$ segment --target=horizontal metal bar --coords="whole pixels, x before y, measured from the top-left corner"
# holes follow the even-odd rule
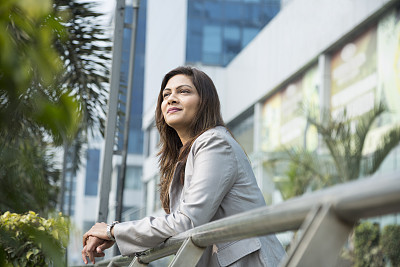
[[[314,192],[277,204],[249,211],[203,225],[180,234],[171,238],[159,246],[146,251],[139,258],[141,262],[147,263],[176,253],[186,238],[191,237],[194,244],[200,247],[205,247],[213,244],[286,231],[298,229],[301,225],[309,212],[317,205],[330,203],[334,211],[341,219],[353,222],[363,218],[378,216],[386,214],[400,212],[400,172],[391,175],[377,176],[361,179]],[[130,262],[132,258],[118,256],[106,261],[99,262],[94,266],[106,266],[112,260],[119,263]]]
[[[140,260],[147,263],[152,261],[175,253],[186,238],[191,236],[193,243],[200,247],[205,247],[213,244],[242,239],[250,237],[264,235],[298,229],[309,212],[316,204],[331,203],[334,210],[342,219],[350,221],[355,221],[361,218],[376,216],[391,213],[400,212],[400,173],[396,173],[384,178],[383,176],[361,179],[304,195],[278,204],[260,208],[232,216],[200,226],[180,234],[171,238],[162,245],[147,251],[144,255],[140,256]]]

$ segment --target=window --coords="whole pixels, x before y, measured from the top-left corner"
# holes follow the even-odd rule
[[[256,28],[249,28],[247,27],[243,29],[243,36],[242,43],[242,47],[244,47],[257,35],[259,30]]]
[[[85,195],[92,196],[96,196],[97,194],[98,182],[99,171],[100,157],[100,150],[98,149],[88,149],[87,152],[87,163],[86,172],[85,191]]]
[[[242,17],[242,7],[243,7],[241,3],[235,3],[231,2],[233,3],[226,3],[225,6],[224,11],[224,15],[225,21],[241,21]]]
[[[125,189],[140,190],[141,190],[142,186],[142,168],[138,166],[128,166],[126,170]]]
[[[232,127],[232,132],[235,138],[240,144],[247,154],[251,154],[253,152],[254,132],[254,116],[252,113],[252,115],[244,119],[237,124]]]
[[[240,30],[239,26],[234,25],[232,26],[226,26],[224,29],[224,40],[235,41],[241,40],[240,39]]]
[[[216,2],[206,1],[204,4],[204,15],[207,20],[213,20],[211,21],[217,20],[217,21],[221,19],[222,9],[222,7],[220,3]]]
[[[275,0],[190,0],[188,4],[187,31],[186,56],[187,63],[200,63],[212,65],[219,65],[226,66],[256,35],[280,10],[280,0]]]
[[[240,52],[241,48],[241,40],[240,27],[238,26],[228,26],[224,28],[223,39],[224,37],[223,48],[224,52],[223,55],[223,64],[225,65],[227,64]]]
[[[218,64],[220,60],[220,56],[222,51],[221,27],[216,25],[206,25],[203,30],[203,61],[204,63],[213,64]]]

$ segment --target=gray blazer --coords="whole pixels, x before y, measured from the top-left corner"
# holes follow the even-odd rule
[[[188,156],[185,171],[185,182],[183,186],[180,184],[178,174],[181,167],[178,163],[170,188],[170,205],[171,213],[167,215],[158,217],[149,217],[139,220],[117,224],[114,228],[114,233],[118,247],[123,255],[130,255],[156,246],[173,236],[197,226],[219,219],[266,205],[262,193],[258,187],[250,164],[246,155],[240,146],[225,128],[220,126],[205,132],[195,140]],[[270,235],[209,246],[205,251],[197,266],[277,266],[285,253],[280,243],[274,235]]]

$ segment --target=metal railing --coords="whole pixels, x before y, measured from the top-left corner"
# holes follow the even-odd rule
[[[132,267],[145,266],[151,262],[169,255],[176,254],[169,266],[195,266],[206,247],[216,243],[226,242],[287,231],[300,229],[296,242],[292,245],[286,257],[281,262],[280,266],[332,266],[336,263],[340,251],[354,225],[359,219],[400,212],[400,172],[385,177],[377,176],[358,180],[304,195],[278,204],[260,208],[212,222],[192,229],[171,238],[161,245],[149,250],[134,258],[118,256],[95,264],[95,266],[128,266]]]

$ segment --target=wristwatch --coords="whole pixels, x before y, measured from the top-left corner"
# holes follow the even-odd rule
[[[111,231],[114,226],[119,223],[118,221],[114,221],[110,224],[107,224],[107,228],[106,232],[108,237],[111,241],[115,241],[115,238],[112,236]]]

